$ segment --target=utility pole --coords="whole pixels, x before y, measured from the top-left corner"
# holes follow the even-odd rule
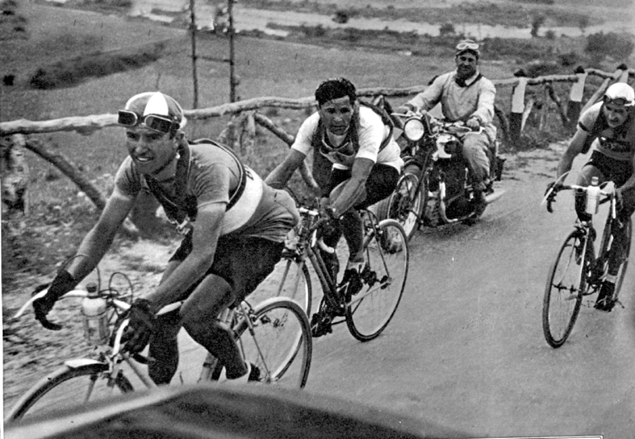
[[[228,31],[229,37],[229,53],[230,75],[230,102],[236,102],[236,89],[235,66],[234,39],[234,31],[233,10],[233,6],[234,0],[228,0],[228,13],[229,27]]]
[[[192,63],[193,85],[193,107],[195,110],[198,106],[198,91],[197,68],[196,39],[197,27],[196,29],[195,10],[195,0],[190,0],[190,13],[191,17],[190,24],[191,41],[192,51]]]

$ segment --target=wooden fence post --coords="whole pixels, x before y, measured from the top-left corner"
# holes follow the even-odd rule
[[[511,112],[509,120],[510,124],[510,134],[511,140],[515,143],[519,141],[523,123],[523,114],[525,109],[524,98],[528,78],[523,70],[520,70],[513,75],[518,77],[518,83],[513,87],[512,94]]]
[[[578,66],[574,72],[577,77],[577,81],[571,87],[567,109],[567,116],[569,120],[567,127],[570,130],[575,129],[579,117],[581,113],[585,82],[588,75],[582,66]]]

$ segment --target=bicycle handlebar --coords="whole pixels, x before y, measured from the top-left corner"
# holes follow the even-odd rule
[[[553,209],[552,205],[555,201],[555,198],[558,192],[565,190],[577,190],[582,191],[586,193],[589,187],[590,186],[584,186],[573,184],[566,185],[560,184],[562,185],[555,185],[550,188],[545,195],[541,204],[543,206],[547,202],[547,210],[549,213],[553,213]],[[615,192],[614,190],[610,191],[606,191],[601,188],[599,192],[604,198],[599,201],[599,204],[602,204],[610,200],[614,196]]]

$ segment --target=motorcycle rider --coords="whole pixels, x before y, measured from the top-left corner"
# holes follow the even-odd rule
[[[561,178],[571,170],[573,161],[578,154],[585,154],[594,142],[596,148],[592,153],[588,162],[583,166],[575,184],[586,186],[590,184],[592,177],[597,176],[600,183],[607,180],[614,181],[618,203],[618,220],[613,229],[614,244],[618,247],[613,251],[609,261],[608,274],[602,284],[595,306],[598,310],[609,311],[614,307],[613,296],[616,278],[627,240],[625,224],[635,211],[635,92],[632,87],[625,83],[616,83],[607,88],[602,100],[588,108],[579,118],[577,129],[559,163],[555,182],[550,183],[549,188],[562,184]],[[576,193],[575,206],[577,215],[580,221],[588,221],[592,217],[585,212],[586,197],[583,191]]]
[[[274,188],[283,187],[307,156],[313,151],[313,174],[321,189],[321,206],[328,215],[338,220],[335,224],[341,228],[349,248],[349,261],[341,284],[352,280],[360,287],[358,274],[362,272],[364,266],[363,245],[363,221],[357,209],[367,207],[389,196],[396,186],[403,163],[400,157],[400,148],[392,136],[392,129],[375,109],[361,103],[357,97],[355,86],[345,78],[336,78],[323,81],[314,92],[319,109],[303,122],[289,151],[283,162],[270,173],[264,181]],[[337,275],[338,267],[337,257],[324,252],[324,256],[334,277]],[[324,242],[332,248],[336,245],[340,235],[339,230],[324,237]]]
[[[482,75],[478,68],[480,55],[479,44],[469,39],[457,43],[455,54],[456,70],[435,77],[428,88],[397,109],[396,113],[406,113],[407,111],[430,110],[440,102],[443,115],[446,120],[451,122],[462,121],[474,131],[462,136],[462,155],[470,171],[470,176],[475,192],[475,200],[478,205],[483,205],[485,201],[485,192],[490,182],[490,157],[494,158],[496,150],[496,128],[493,123],[496,89],[493,83]]]

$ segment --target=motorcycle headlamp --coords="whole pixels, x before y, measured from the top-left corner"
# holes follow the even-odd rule
[[[405,122],[404,127],[404,134],[408,140],[412,141],[416,141],[420,140],[423,136],[425,132],[424,124],[420,120],[415,118],[411,118]]]

